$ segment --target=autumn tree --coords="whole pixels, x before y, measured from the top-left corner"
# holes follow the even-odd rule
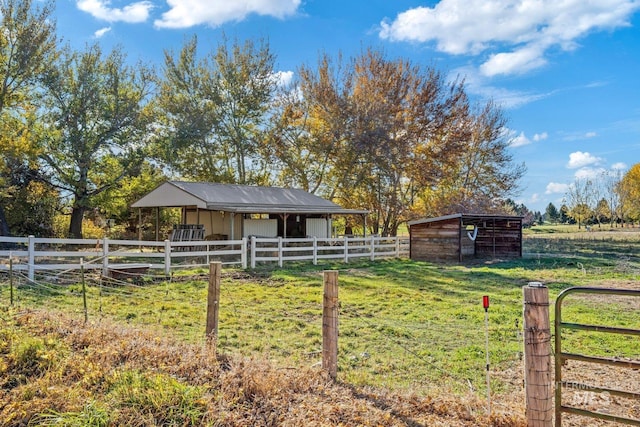
[[[197,57],[197,38],[187,41],[179,53],[165,52],[164,72],[159,84],[158,109],[160,118],[159,153],[164,162],[181,175],[193,179],[220,182],[231,182],[243,184],[265,184],[269,177],[269,172],[260,151],[263,138],[263,129],[266,124],[277,82],[274,72],[275,58],[266,42],[255,43],[251,41],[229,43],[225,38],[214,51],[208,53],[201,58]]]
[[[519,181],[526,171],[524,164],[515,164],[509,150],[510,139],[505,130],[507,123],[506,117],[491,101],[464,116],[461,126],[456,127],[454,131],[445,133],[445,138],[455,137],[459,139],[458,145],[436,186],[431,186],[428,194],[437,193],[439,197],[435,198],[435,203],[431,203],[431,215],[455,212],[501,212],[504,206],[503,201],[506,197],[516,195]]]
[[[82,238],[82,221],[86,211],[94,206],[94,198],[101,193],[117,185],[124,177],[136,174],[142,159],[146,126],[144,107],[151,88],[152,76],[150,70],[140,63],[134,67],[127,65],[123,52],[117,48],[104,57],[98,45],[93,45],[80,52],[66,49],[56,63],[48,71],[43,80],[44,104],[46,131],[42,135],[43,150],[40,155],[41,162],[50,176],[49,182],[70,198],[71,210],[69,235],[76,238]]]
[[[280,106],[271,140],[273,163],[280,166],[278,176],[289,182],[298,182],[347,207],[368,209],[372,232],[386,235],[395,234],[400,223],[415,214],[439,213],[463,202],[485,205],[513,190],[522,173],[522,168],[512,169],[511,159],[506,151],[508,144],[503,129],[505,122],[501,112],[490,103],[477,109],[471,108],[462,81],[447,82],[442,74],[432,67],[420,67],[404,59],[388,59],[383,52],[369,49],[349,61],[333,60],[326,54],[320,56],[317,67],[302,66],[298,71],[299,81],[291,95]],[[462,189],[467,192],[462,199],[457,198]]]
[[[37,80],[45,68],[55,58],[56,46],[55,23],[52,18],[53,2],[35,2],[31,0],[0,0],[0,235],[9,235],[9,228],[6,220],[5,209],[7,202],[8,191],[23,191],[13,185],[10,189],[8,183],[16,176],[10,177],[9,163],[21,170],[30,169],[36,150],[34,145],[31,131],[35,117],[36,94],[33,89]],[[14,179],[13,182],[26,182]]]
[[[621,200],[622,219],[629,219],[633,221],[637,221],[640,220],[640,163],[637,163],[630,168],[623,176],[617,188],[617,193]]]

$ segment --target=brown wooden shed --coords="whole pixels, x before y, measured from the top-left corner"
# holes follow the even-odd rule
[[[427,261],[446,260],[462,262],[466,260],[482,258],[517,258],[522,257],[522,227],[523,217],[519,216],[494,215],[490,214],[465,214],[460,213],[440,217],[409,221],[410,243],[410,259]]]

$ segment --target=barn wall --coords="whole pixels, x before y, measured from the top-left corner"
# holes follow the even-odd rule
[[[411,259],[416,260],[459,260],[459,255],[458,250],[460,234],[459,219],[455,218],[450,220],[428,223],[414,224],[410,228]]]
[[[200,224],[204,225],[204,236],[210,236],[215,234],[222,235],[229,235],[230,230],[229,221],[229,214],[227,214],[223,217],[221,213],[217,211],[210,211],[201,209],[197,211],[193,210],[187,210],[187,224]]]
[[[226,239],[231,239],[231,214],[227,212],[223,213],[219,211],[201,210],[188,210],[186,214],[186,224],[200,224],[204,225],[205,231],[205,236],[209,236],[209,238]],[[242,223],[242,215],[235,215],[235,230],[234,228],[235,238],[240,238]]]
[[[278,233],[278,223],[276,219],[244,219],[244,227],[243,236],[246,237],[252,236],[265,237],[277,237]]]
[[[323,218],[306,218],[306,232],[307,236],[311,236],[320,238],[324,238],[328,237],[327,234],[327,220]]]

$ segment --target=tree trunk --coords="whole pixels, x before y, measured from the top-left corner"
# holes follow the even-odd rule
[[[78,206],[74,205],[72,209],[71,218],[69,229],[69,234],[68,232],[70,238],[74,238],[81,239],[82,237],[82,225],[85,209],[86,208],[82,206]]]
[[[6,218],[4,211],[4,207],[1,203],[0,206],[0,236],[10,236],[10,231]]]

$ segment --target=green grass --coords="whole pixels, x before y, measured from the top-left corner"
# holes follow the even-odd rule
[[[524,259],[468,265],[437,264],[399,260],[320,265],[298,264],[281,269],[262,267],[255,272],[225,271],[221,290],[218,350],[225,354],[265,357],[282,367],[314,366],[320,362],[322,319],[322,270],[339,269],[339,380],[354,385],[370,385],[400,390],[405,389],[426,393],[443,389],[466,393],[470,388],[481,394],[485,386],[485,328],[482,295],[490,295],[489,325],[491,366],[493,372],[522,372],[522,287],[533,281],[543,282],[549,287],[552,300],[562,290],[572,286],[625,285],[640,276],[640,265],[630,242],[604,242],[531,239],[526,242],[525,252],[538,254]],[[99,288],[90,280],[87,295],[89,321],[96,322],[106,318],[151,329],[192,342],[203,342],[204,336],[207,292],[206,271],[193,269],[170,283],[148,281],[139,286],[116,286]],[[640,328],[640,300],[630,303],[616,300],[603,305],[597,298],[567,298],[564,321]],[[78,284],[47,287],[29,287],[23,284],[15,290],[21,307],[46,307],[84,316],[81,288]],[[637,340],[567,331],[564,350],[581,353],[638,358]],[[493,393],[512,393],[521,387],[512,379],[497,375],[492,382]],[[9,292],[5,281],[0,288],[0,304],[8,305]],[[88,407],[90,412],[100,408]]]

